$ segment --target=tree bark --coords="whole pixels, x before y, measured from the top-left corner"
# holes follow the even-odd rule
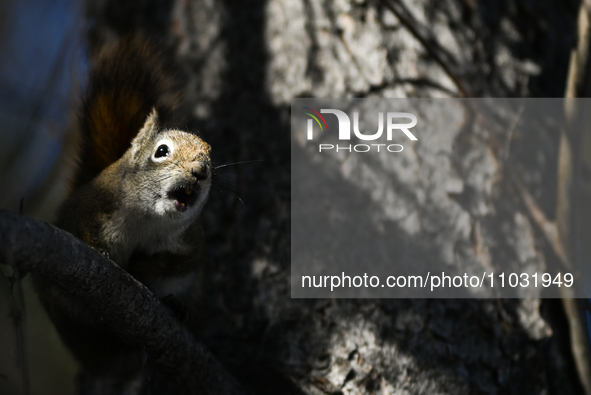
[[[162,373],[175,381],[189,393],[224,394],[237,394],[242,393],[238,384],[218,361],[192,335],[150,291],[113,262],[69,234],[43,222],[24,216],[0,211],[0,244],[2,248],[0,263],[9,265],[18,271],[34,274],[44,281],[56,283],[68,290],[73,298],[81,299],[92,309],[102,316],[107,324],[125,338],[139,340],[144,344],[149,360],[155,364]]]

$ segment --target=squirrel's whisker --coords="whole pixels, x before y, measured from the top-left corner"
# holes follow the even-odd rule
[[[231,166],[241,164],[246,164],[251,163],[262,162],[265,160],[249,160],[251,161],[233,162],[224,164],[217,166],[216,166],[212,169],[215,170],[229,166]]]

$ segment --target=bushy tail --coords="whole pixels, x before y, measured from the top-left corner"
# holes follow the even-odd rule
[[[120,158],[130,146],[131,141],[141,128],[152,108],[156,108],[160,116],[166,118],[171,114],[179,100],[180,94],[173,92],[174,84],[170,71],[165,67],[165,63],[147,39],[140,37],[121,39],[117,44],[104,46],[91,61],[88,85],[83,97],[81,110],[78,116],[78,124],[81,140],[79,167],[72,186],[77,187],[90,181],[108,166]]]

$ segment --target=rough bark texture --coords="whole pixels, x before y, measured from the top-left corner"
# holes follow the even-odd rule
[[[457,95],[456,86],[415,37],[381,3],[369,1],[270,1],[183,2],[174,5],[172,14],[179,47],[179,60],[186,65],[189,78],[188,101],[194,101],[196,122],[223,162],[262,159],[263,163],[235,167],[236,191],[244,202],[212,215],[210,230],[215,263],[211,271],[211,322],[203,336],[211,347],[232,366],[236,374],[263,393],[276,393],[287,386],[285,378],[294,383],[292,393],[576,393],[578,389],[568,353],[564,351],[562,323],[556,301],[340,300],[299,301],[289,299],[289,216],[288,107],[291,96],[341,97],[373,95],[387,97],[424,96],[441,97]],[[461,77],[474,95],[511,96],[562,96],[568,67],[569,50],[575,36],[576,4],[543,2],[397,1],[440,43],[453,63],[449,66]],[[400,185],[419,193],[442,187],[448,178],[460,179],[465,188],[454,196],[449,192],[442,202],[419,208],[436,226],[441,239],[433,241],[451,249],[466,233],[452,231],[464,215],[470,234],[483,233],[481,250],[490,250],[490,259],[543,260],[544,243],[536,243],[536,234],[502,172],[489,143],[491,136],[456,136],[437,152],[439,173]],[[553,216],[558,133],[516,137],[511,143],[511,155],[523,179],[549,217]],[[521,255],[508,257],[495,253],[509,249]]]
[[[290,300],[290,210],[289,105],[291,97],[415,96],[442,97],[459,95],[457,86],[416,37],[379,1],[339,1],[303,0],[233,1],[188,1],[163,2],[159,9],[129,7],[127,11],[114,2],[96,6],[97,31],[151,30],[171,46],[187,75],[186,103],[194,118],[189,127],[198,129],[214,148],[216,163],[259,160],[264,162],[227,167],[219,176],[233,191],[219,185],[219,205],[210,204],[207,217],[212,264],[209,271],[208,316],[201,337],[242,381],[260,393],[576,393],[579,389],[564,338],[563,318],[557,301],[523,300]],[[576,36],[577,2],[391,0],[408,16],[474,96],[563,96],[570,51]],[[477,238],[484,259],[512,259],[546,264],[545,259],[553,259],[507,181],[490,140],[505,141],[506,136],[457,136],[437,152],[441,171],[400,185],[418,193],[440,188],[451,178],[464,187],[443,195],[443,202],[417,209],[439,228],[442,261],[450,258],[446,254],[467,235],[483,234]],[[554,216],[558,133],[513,137],[510,154],[517,170],[549,218]],[[465,222],[467,231],[448,232]],[[508,257],[497,254],[508,249],[514,253]]]
[[[163,49],[172,53],[183,68],[187,84],[185,103],[192,115],[188,128],[197,129],[212,146],[216,163],[263,160],[259,162],[226,167],[218,173],[218,191],[205,211],[211,259],[207,280],[206,319],[200,337],[244,385],[261,394],[399,394],[414,393],[469,394],[576,394],[581,390],[574,372],[562,310],[557,300],[291,300],[290,295],[290,189],[289,102],[292,97],[351,97],[371,95],[381,97],[446,97],[459,95],[458,86],[404,24],[380,1],[266,0],[184,0],[153,3],[111,1],[93,2],[89,14],[94,24],[91,34],[122,34],[130,30],[143,30],[162,38]],[[577,1],[386,0],[396,3],[426,37],[471,94],[479,96],[563,96],[570,52],[576,38]],[[436,153],[441,163],[429,164],[441,171],[400,183],[416,194],[452,185],[439,202],[415,208],[433,224],[443,262],[455,244],[466,243],[482,253],[479,259],[513,259],[522,263],[550,264],[554,257],[530,222],[497,157],[500,148],[490,142],[505,141],[506,136],[458,134]],[[510,155],[514,167],[548,217],[554,217],[559,132],[512,136]]]
[[[0,212],[0,243],[3,247],[0,264],[7,264],[22,272],[38,276],[41,280],[56,283],[71,292],[71,297],[84,301],[90,309],[101,315],[104,322],[116,329],[121,335],[130,340],[142,339],[148,359],[166,376],[176,381],[187,393],[236,394],[242,392],[236,382],[205,348],[195,340],[190,333],[174,316],[148,289],[111,261],[69,234],[39,221],[6,212]]]

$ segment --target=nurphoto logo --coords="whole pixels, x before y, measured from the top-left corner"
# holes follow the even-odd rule
[[[311,117],[307,121],[307,140],[314,140],[314,120],[322,132],[329,129],[326,121],[322,114],[332,114],[337,117],[338,125],[338,137],[340,141],[344,141],[351,140],[351,122],[349,116],[343,111],[335,109],[320,109],[320,112],[308,107],[302,107],[305,111],[303,113]],[[413,128],[417,123],[417,118],[414,114],[403,112],[386,112],[386,141],[393,141],[394,131],[402,131],[406,137],[413,141],[418,141],[416,137],[409,129]],[[380,152],[380,149],[385,147],[388,152],[401,152],[404,147],[400,144],[371,143],[373,144],[340,145],[338,144],[319,144],[319,152],[330,151],[335,151],[364,152],[375,151]],[[359,129],[359,112],[353,112],[353,133],[359,140],[368,141],[374,141],[380,139],[384,131],[384,112],[378,112],[378,128],[377,132],[370,134],[362,133]],[[404,123],[396,123],[401,119],[406,119],[411,121]]]

